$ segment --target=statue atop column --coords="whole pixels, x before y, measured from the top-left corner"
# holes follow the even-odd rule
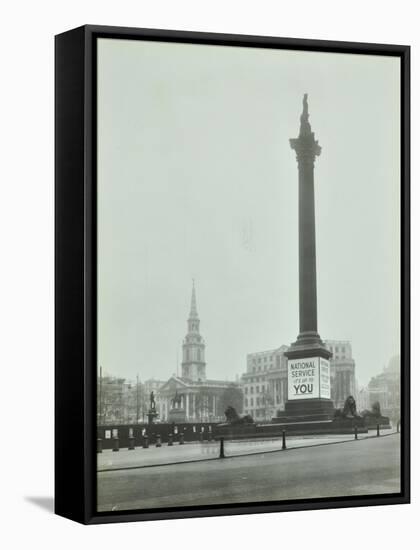
[[[300,118],[300,136],[305,135],[310,135],[311,133],[311,127],[309,122],[308,101],[308,95],[309,94],[305,93],[303,99],[303,111]]]
[[[299,333],[296,340],[285,354],[288,359],[288,400],[285,406],[287,412],[293,411],[301,414],[313,405],[315,400],[319,400],[319,409],[329,417],[333,412],[333,404],[330,398],[330,368],[329,361],[331,354],[322,341],[318,332],[317,305],[317,294],[315,208],[314,162],[316,157],[320,155],[321,149],[309,122],[308,93],[303,95],[303,108],[300,118],[300,127],[299,136],[290,140],[290,146],[295,151],[298,164],[298,208],[299,230],[298,237],[299,259]]]
[[[355,402],[351,398],[347,401],[345,415],[337,416],[331,398],[331,386],[330,361],[332,354],[322,340],[318,331],[317,302],[317,279],[315,213],[315,187],[314,174],[316,157],[320,155],[321,149],[309,122],[308,93],[303,95],[303,108],[300,117],[299,137],[290,139],[290,146],[295,151],[298,167],[298,207],[299,309],[299,332],[297,338],[284,354],[287,358],[287,384],[288,394],[284,410],[277,413],[276,422],[286,425],[300,423],[300,429],[304,429],[309,433],[315,429],[324,432],[339,430],[353,430],[355,425],[366,430],[360,417],[356,416]]]
[[[300,119],[300,129],[298,138],[294,138],[290,139],[291,148],[296,151],[296,157],[299,164],[306,161],[310,161],[313,164],[315,157],[321,155],[321,148],[315,139],[314,132],[312,132],[310,123],[309,122],[308,95],[306,92],[303,97],[303,110]]]

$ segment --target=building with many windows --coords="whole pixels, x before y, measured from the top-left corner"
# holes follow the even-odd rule
[[[256,420],[267,420],[275,416],[276,410],[284,410],[284,405],[287,398],[287,359],[283,353],[289,348],[286,346],[279,347],[281,348],[248,354],[247,359],[247,368],[241,379],[244,396],[244,413],[250,415]]]

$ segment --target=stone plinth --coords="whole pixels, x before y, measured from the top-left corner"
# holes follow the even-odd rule
[[[153,409],[149,409],[148,414],[147,412],[148,422],[149,424],[153,424],[155,420],[158,415],[158,413]]]
[[[334,406],[331,400],[330,375],[330,368],[329,359],[331,355],[329,351],[323,347],[322,341],[312,346],[295,344],[285,353],[288,359],[288,399],[285,405],[285,409],[280,415],[286,421],[298,421],[332,420],[334,416]]]
[[[298,400],[286,402],[284,411],[281,411],[279,418],[283,419],[283,421],[288,421],[293,422],[299,421],[303,422],[310,421],[319,421],[332,420],[335,413],[333,402],[329,399],[310,399],[306,400]]]
[[[182,423],[186,422],[186,410],[183,408],[173,408],[169,410],[168,418],[168,422],[173,423],[171,422],[178,423]]]

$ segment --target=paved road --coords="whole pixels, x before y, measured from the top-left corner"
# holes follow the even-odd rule
[[[399,433],[388,436],[304,449],[300,448],[276,453],[271,453],[204,462],[149,468],[104,472],[98,473],[98,511],[138,509],[177,506],[188,506],[210,504],[340,496],[399,492],[400,442]]]
[[[183,445],[176,443],[170,447],[165,443],[159,448],[152,444],[147,450],[140,447],[130,451],[126,448],[121,448],[119,452],[113,452],[110,448],[97,455],[97,467],[99,471],[149,466],[159,464],[163,465],[169,463],[218,458],[220,447],[220,442],[190,442]],[[226,456],[257,453],[280,450],[282,446],[282,441],[281,437],[269,439],[256,438],[252,440],[225,440],[225,452]],[[287,436],[287,448],[291,448],[334,443],[353,440],[354,436],[350,434],[343,435],[335,434],[336,435]],[[372,430],[367,434],[359,434],[359,439],[376,436],[376,430]],[[391,433],[391,430],[383,430],[382,434]]]
[[[137,446],[133,451],[123,447],[118,453],[108,449],[97,455],[97,465],[99,471],[114,469],[129,468],[171,463],[215,458],[219,458],[220,442],[194,442],[181,445],[177,443],[170,447],[165,443],[159,448],[151,445],[147,450]],[[282,448],[282,439],[277,437],[268,440],[256,438],[252,440],[226,440],[224,448],[226,456],[257,453],[279,450]],[[351,433],[346,435],[324,435],[299,437],[295,436],[287,438],[287,447],[290,448],[333,443],[341,441],[350,441],[355,438]],[[371,436],[371,434],[359,434],[360,438]]]

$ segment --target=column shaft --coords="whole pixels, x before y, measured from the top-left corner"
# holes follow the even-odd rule
[[[300,334],[309,333],[317,333],[317,316],[316,261],[315,213],[314,190],[314,168],[312,159],[305,159],[299,161],[298,165],[299,169],[299,310]]]

